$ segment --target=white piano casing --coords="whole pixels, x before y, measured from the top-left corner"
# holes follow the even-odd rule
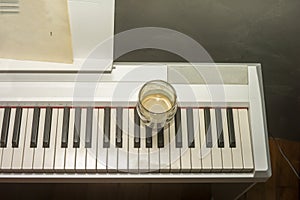
[[[56,105],[60,106],[76,104],[85,105],[91,102],[93,106],[102,105],[112,106],[124,105],[124,102],[130,106],[134,106],[137,100],[137,94],[140,87],[147,81],[155,79],[159,79],[171,82],[176,89],[180,106],[211,107],[224,107],[229,106],[239,108],[248,108],[250,125],[250,130],[252,137],[252,143],[254,166],[254,171],[247,173],[174,173],[127,174],[121,173],[77,173],[73,174],[63,173],[0,173],[0,181],[13,182],[19,179],[27,178],[26,181],[42,181],[46,180],[52,182],[62,181],[67,182],[73,182],[77,180],[81,182],[155,182],[159,180],[161,182],[255,182],[264,181],[271,176],[271,169],[269,153],[268,140],[261,70],[260,64],[207,64],[195,63],[192,65],[185,63],[114,63],[114,69],[111,74],[94,75],[88,74],[70,74],[58,76],[56,81],[51,78],[52,74],[41,74],[40,79],[35,73],[32,79],[35,81],[30,81],[30,77],[33,73],[11,73],[9,77],[4,78],[0,85],[1,94],[0,101],[3,106],[8,105]],[[247,81],[238,81],[235,83],[229,83],[224,74],[220,77],[225,77],[222,85],[212,83],[205,84],[201,82],[191,84],[189,83],[175,82],[170,72],[176,66],[183,66],[196,68],[198,69],[210,67],[217,69],[217,71],[237,69],[242,69],[239,76],[243,76],[247,73]],[[75,94],[77,90],[85,92],[87,88],[92,90],[79,97]],[[223,95],[214,95],[215,88],[223,88]]]

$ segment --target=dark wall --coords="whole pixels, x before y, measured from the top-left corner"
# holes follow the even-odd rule
[[[300,140],[300,21],[300,0],[254,0],[250,1],[242,0],[148,0],[116,0],[116,16],[115,33],[138,27],[162,27],[177,30],[191,37],[200,43],[209,53],[215,62],[261,62],[263,67],[264,82],[269,132],[277,137]],[[157,50],[146,49],[129,53],[117,59],[117,61],[184,61],[180,57],[170,53]],[[119,49],[118,44],[116,43],[114,48]]]

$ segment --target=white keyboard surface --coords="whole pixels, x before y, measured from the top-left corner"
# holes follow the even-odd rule
[[[0,88],[2,92],[0,96],[0,181],[13,181],[25,178],[29,181],[47,180],[52,181],[78,181],[96,182],[108,180],[118,182],[127,180],[187,182],[219,182],[264,181],[271,175],[261,76],[259,65],[235,64],[220,64],[212,66],[208,64],[196,64],[192,66],[181,63],[115,63],[113,72],[106,74],[51,74],[39,72],[1,74]],[[138,91],[146,81],[159,79],[171,82],[177,93],[179,108],[172,122],[160,130],[148,128],[140,120],[135,109]],[[204,76],[212,76],[211,67],[218,72],[219,80]],[[191,75],[196,71],[203,72],[202,78]]]
[[[172,172],[250,172],[254,169],[252,153],[251,136],[249,128],[248,108],[195,108],[191,107],[179,108],[173,121],[161,130],[156,130],[145,126],[140,120],[135,108],[117,107],[87,107],[2,107],[0,111],[1,132],[0,143],[1,152],[0,157],[0,172],[34,172],[38,173],[47,172],[111,172],[129,173],[136,169],[137,173],[159,172],[163,173]]]

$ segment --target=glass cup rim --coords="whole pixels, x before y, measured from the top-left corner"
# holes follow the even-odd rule
[[[177,101],[177,96],[175,88],[169,83],[163,80],[158,80],[158,79],[156,80],[152,80],[145,83],[144,84],[140,90],[139,89],[138,100],[138,104],[142,106],[142,108],[146,110],[148,112],[152,114],[162,114],[166,113],[170,111],[176,107]],[[144,106],[141,102],[140,104],[141,95],[141,91],[148,85],[146,84],[153,83],[154,83],[157,82],[163,83],[169,86],[173,92],[174,98],[174,103],[173,103],[171,108],[164,112],[153,112],[149,110],[145,107]]]

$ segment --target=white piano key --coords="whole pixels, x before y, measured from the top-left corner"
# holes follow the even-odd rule
[[[142,121],[140,123],[140,140],[139,157],[139,171],[140,173],[144,173],[149,171],[149,159],[148,148],[146,148],[146,128]]]
[[[195,147],[193,148],[191,148],[191,163],[192,167],[191,172],[200,172],[202,166],[201,159],[201,148],[200,139],[200,135],[199,122],[200,124],[199,117],[198,109],[193,109],[193,116],[194,134],[194,141]]]
[[[215,109],[210,109],[211,122],[212,140],[212,152],[211,150],[212,156],[212,171],[215,172],[220,172],[222,169],[222,155],[221,148],[218,147],[218,138],[216,124],[216,120]]]
[[[0,108],[0,134],[2,130],[2,126],[4,115],[4,108]],[[2,163],[1,160],[2,162],[2,153],[3,149],[1,147],[0,150],[0,167]]]
[[[149,157],[149,171],[152,172],[158,172],[159,170],[159,156],[158,139],[158,133],[156,129],[152,129],[152,148],[150,148],[148,149]]]
[[[223,128],[224,144],[224,148],[220,149],[222,150],[222,163],[223,167],[222,171],[226,172],[230,172],[232,169],[233,168],[232,163],[232,152],[230,147],[228,131],[228,123],[227,118],[226,109],[222,109],[221,111],[222,119]]]
[[[253,158],[251,140],[251,136],[249,126],[248,110],[246,109],[239,109],[239,121],[240,125],[241,141],[242,150],[243,160],[243,167],[244,167],[243,171],[248,172],[253,170],[254,169]]]
[[[232,150],[233,166],[233,170],[236,171],[241,171],[243,168],[243,159],[242,155],[241,138],[239,124],[238,111],[237,109],[233,109],[233,120],[234,124],[235,138],[236,147],[233,147]]]
[[[76,155],[75,157],[76,152],[75,148],[73,148],[74,129],[75,119],[75,109],[73,108],[70,109],[69,124],[69,130],[68,139],[68,143],[65,154],[65,170],[67,171],[71,171],[71,172],[75,170],[75,161]]]
[[[130,122],[129,121],[129,110],[127,109],[123,109],[122,126],[122,148],[118,148],[118,171],[121,172],[128,172],[128,143],[129,133],[128,126]]]
[[[80,137],[80,141],[79,148],[76,148],[76,166],[75,164],[76,171],[81,172],[85,171],[86,163],[86,153],[85,142],[86,124],[87,109],[86,108],[82,108],[81,115],[81,122]]]
[[[98,127],[98,134],[97,151],[97,171],[100,172],[107,172],[106,166],[107,162],[107,148],[104,148],[103,146],[104,128],[104,109],[99,109],[98,116],[98,123],[97,121]]]
[[[203,172],[207,172],[211,171],[212,167],[212,157],[211,148],[207,148],[206,145],[205,124],[204,113],[204,109],[199,109],[199,113],[200,129],[200,135],[201,149],[202,167],[201,171]]]
[[[26,126],[25,141],[23,157],[23,164],[22,169],[26,171],[31,170],[32,170],[33,165],[33,161],[34,149],[30,147],[31,139],[32,125],[34,109],[32,108],[31,108],[29,109],[28,110],[27,124]]]
[[[139,148],[134,148],[134,129],[135,125],[134,118],[134,109],[129,109],[129,120],[128,143],[128,168],[129,172],[133,173],[137,173],[138,172],[139,156],[138,158],[139,152]]]
[[[170,139],[170,167],[171,172],[180,172],[181,166],[181,158],[180,160],[181,153],[180,148],[176,148],[176,139],[175,126],[175,122],[173,118],[172,121],[171,120],[169,129]]]
[[[181,109],[181,118],[182,136],[182,140],[181,157],[181,172],[190,172],[191,170],[191,152],[188,143],[188,137],[187,120],[187,114],[186,109]]]
[[[43,169],[44,153],[43,142],[44,128],[45,122],[46,110],[45,108],[41,108],[40,111],[39,125],[38,130],[37,142],[37,146],[38,147],[34,148],[33,168],[36,172],[36,170],[39,171]]]
[[[107,150],[107,168],[108,172],[115,172],[117,171],[118,151],[116,147],[116,110],[115,108],[111,108],[111,112],[110,127],[110,146]]]
[[[57,171],[62,171],[64,170],[65,156],[65,148],[62,148],[61,146],[62,136],[63,118],[64,113],[64,109],[58,109],[58,116],[57,129],[56,142],[55,155],[54,170]]]
[[[97,142],[98,124],[98,109],[93,109],[93,114],[92,131],[92,137],[91,148],[87,148],[86,151],[86,171],[89,172],[94,172],[96,171],[97,153]]]
[[[58,127],[58,109],[53,109],[52,112],[51,129],[50,133],[50,137],[49,148],[45,148],[44,157],[44,170],[47,171],[52,171],[54,170],[55,156],[55,152],[56,146],[58,146],[61,144],[56,144],[56,141],[58,141],[56,135],[57,135]]]
[[[3,148],[2,155],[2,161],[1,170],[10,170],[12,166],[12,160],[13,154],[12,141],[14,125],[16,110],[15,108],[12,108],[11,111],[9,125],[7,140],[7,144],[6,148]]]
[[[169,125],[166,125],[164,128],[164,146],[163,148],[159,148],[160,158],[160,168],[159,166],[160,172],[166,173],[170,171],[170,138],[169,139],[170,130]]]
[[[25,107],[22,111],[21,125],[20,129],[19,142],[18,148],[14,148],[13,152],[12,169],[15,170],[21,170],[22,166],[23,156],[24,147],[25,143],[25,135],[26,131],[27,119],[28,109],[25,109]],[[0,118],[1,120],[1,115]]]

